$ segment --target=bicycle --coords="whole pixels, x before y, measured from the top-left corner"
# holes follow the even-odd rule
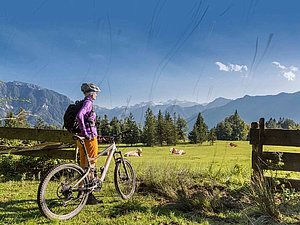
[[[111,137],[111,144],[98,154],[97,158],[89,158],[86,147],[84,143],[85,138],[74,134],[73,139],[75,140],[79,140],[83,147],[85,156],[87,158],[88,168],[84,169],[74,163],[69,163],[57,165],[48,172],[41,181],[38,189],[37,200],[40,211],[44,214],[44,216],[52,220],[67,220],[77,215],[87,203],[88,195],[94,191],[99,191],[101,188],[108,171],[109,166],[113,157],[115,162],[114,177],[114,182],[116,190],[123,200],[127,200],[134,194],[136,187],[136,174],[130,162],[124,158],[121,152],[117,148],[114,139],[116,137]],[[88,179],[88,176],[91,171],[91,160],[94,160],[107,153],[107,157],[104,166],[100,168],[100,179],[95,173],[95,177],[91,180]]]

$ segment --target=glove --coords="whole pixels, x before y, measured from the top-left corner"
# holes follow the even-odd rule
[[[81,136],[85,137],[86,140],[92,140],[92,136],[86,133],[87,134],[85,134]]]
[[[92,137],[90,135],[86,135],[85,138],[85,139],[90,140],[92,140]]]
[[[109,141],[109,137],[105,136],[98,136],[97,139],[99,143],[103,143],[104,141],[104,143]]]

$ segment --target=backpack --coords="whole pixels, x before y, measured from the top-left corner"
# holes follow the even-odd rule
[[[82,108],[84,100],[79,101],[78,99],[75,103],[69,105],[64,114],[63,121],[64,119],[64,123],[63,127],[66,128],[69,132],[74,133],[80,133],[80,130],[79,125],[76,119],[76,116],[81,108]]]

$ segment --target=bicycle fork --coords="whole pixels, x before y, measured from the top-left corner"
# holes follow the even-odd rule
[[[116,161],[121,161],[122,164],[126,175],[126,178],[129,179],[129,174],[127,170],[127,168],[124,161],[123,154],[122,156],[121,151],[116,151],[114,152],[119,154],[119,157],[116,157],[114,156],[115,161],[118,162]]]

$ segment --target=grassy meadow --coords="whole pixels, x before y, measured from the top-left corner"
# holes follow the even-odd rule
[[[170,154],[169,149],[174,146],[152,147],[143,147],[142,157],[129,157],[137,173],[138,183],[137,191],[131,200],[124,201],[116,193],[113,182],[113,164],[100,192],[94,193],[98,198],[103,200],[103,204],[86,206],[80,214],[67,221],[50,221],[41,215],[36,202],[36,196],[39,181],[25,181],[0,183],[0,224],[130,224],[147,224],[168,225],[191,224],[215,225],[220,224],[299,224],[300,218],[300,210],[299,193],[285,190],[284,194],[274,193],[274,202],[266,203],[270,205],[274,204],[274,208],[270,211],[263,212],[264,203],[259,202],[268,193],[256,194],[260,192],[250,186],[251,166],[251,145],[247,142],[235,142],[238,147],[230,147],[228,141],[218,141],[213,145],[204,144],[200,145],[184,144],[175,146],[176,148],[185,150],[186,154],[181,156]],[[136,149],[136,147],[120,147],[123,153]],[[98,161],[98,168],[104,161],[104,157]],[[276,147],[271,147],[265,150],[280,150]],[[290,151],[299,151],[295,147]]]

